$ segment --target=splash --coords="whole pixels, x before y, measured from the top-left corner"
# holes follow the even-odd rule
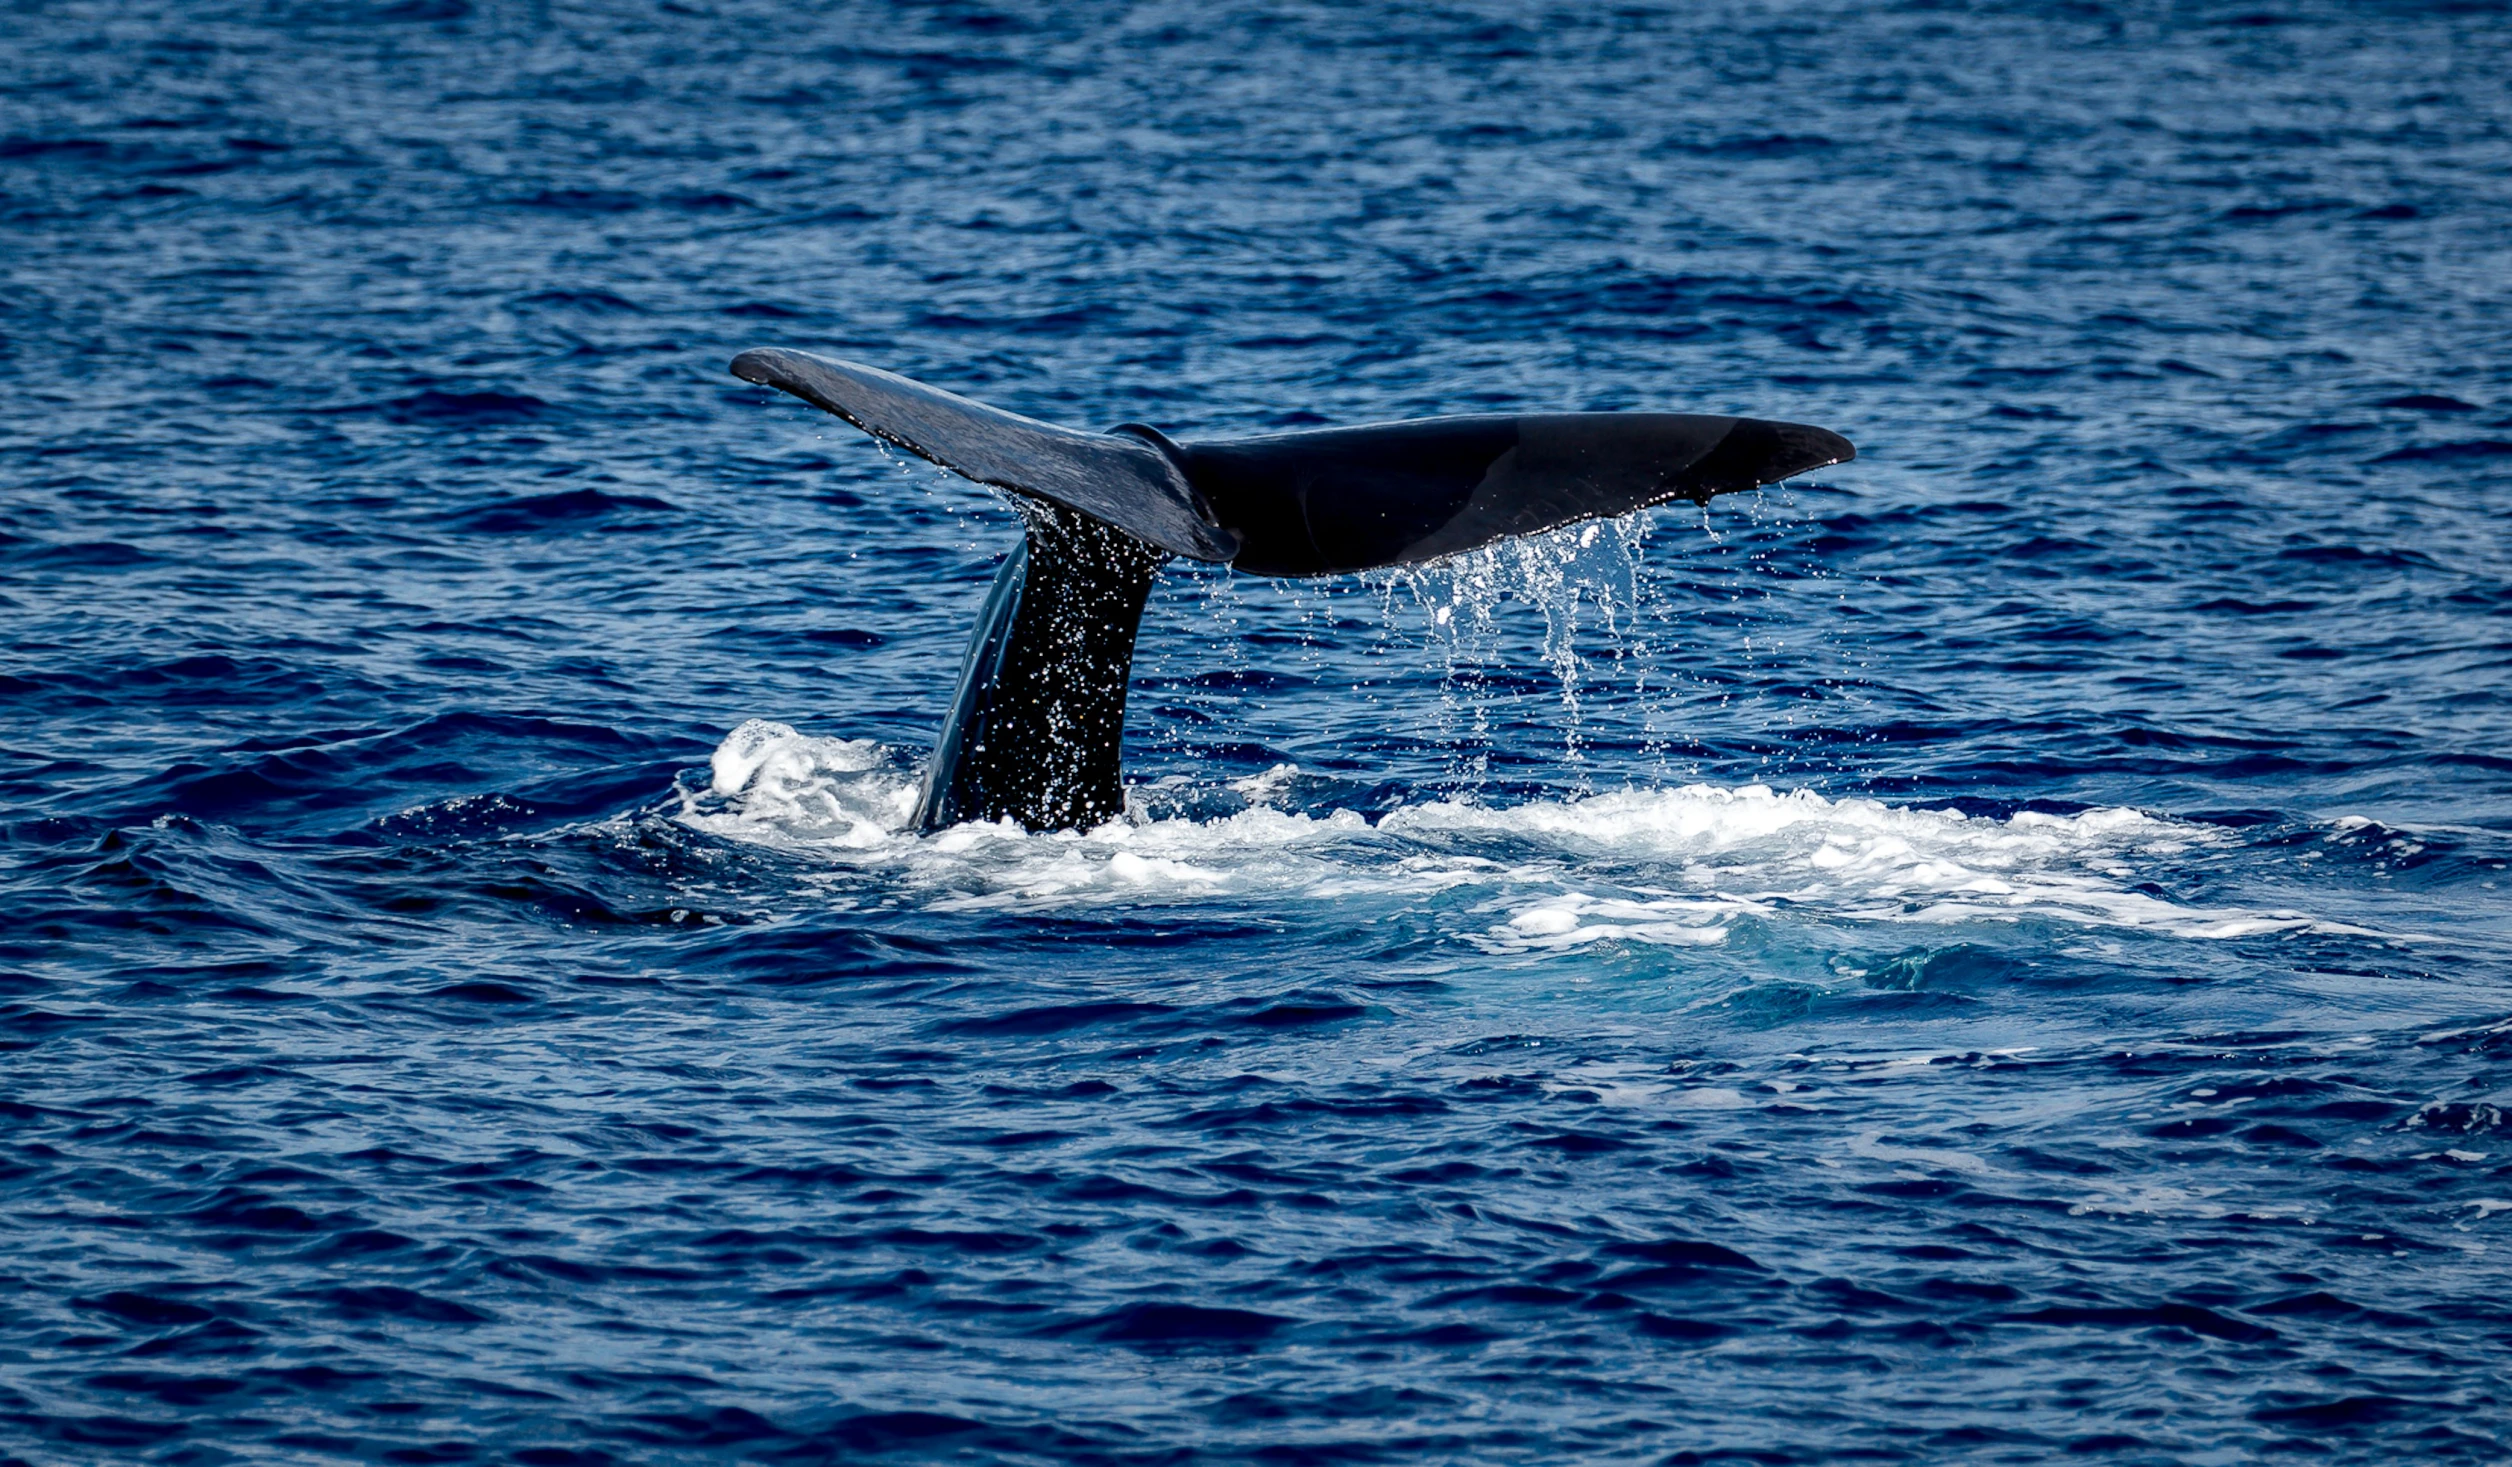
[[[1652,665],[1649,625],[1671,615],[1663,599],[1653,595],[1644,567],[1650,517],[1645,513],[1573,525],[1537,535],[1502,541],[1425,565],[1397,567],[1364,579],[1376,590],[1390,638],[1402,638],[1406,627],[1442,666],[1442,713],[1463,726],[1463,746],[1477,752],[1459,761],[1454,774],[1477,783],[1487,771],[1492,732],[1489,667],[1506,664],[1504,611],[1512,602],[1532,606],[1544,618],[1539,657],[1557,684],[1563,759],[1584,775],[1584,692],[1591,668],[1581,649],[1582,632],[1600,633],[1614,644],[1617,656],[1644,669]],[[1643,670],[1630,692],[1644,706],[1651,695]]]
[[[1027,833],[1008,823],[968,824],[923,837],[909,829],[917,783],[900,758],[868,741],[824,738],[756,719],[734,730],[715,754],[708,788],[684,792],[679,821],[723,840],[816,856],[831,883],[873,883],[890,899],[937,910],[1039,912],[1155,906],[1296,909],[1304,904],[1351,903],[1458,914],[1454,937],[1487,953],[1540,955],[1618,943],[1673,947],[1721,944],[1741,924],[1960,927],[2034,921],[2213,941],[2296,931],[2377,935],[2295,911],[2190,905],[2153,892],[2148,876],[2235,838],[2223,831],[2119,808],[1996,818],[1755,785],[1640,788],[1499,807],[1453,798],[1399,808],[1372,822],[1357,811],[1298,803],[1306,778],[1288,764],[1202,793],[1203,817],[1154,815],[1141,793],[1130,815],[1087,832]]]
[[[892,842],[912,817],[917,789],[915,783],[884,775],[884,754],[874,742],[805,736],[786,724],[750,719],[732,730],[711,756],[708,798],[738,806],[735,827],[720,832],[739,837],[820,849],[868,849]]]

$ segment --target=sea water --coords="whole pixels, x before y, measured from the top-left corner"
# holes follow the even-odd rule
[[[2512,373],[2512,15],[2493,4],[851,5],[404,3],[20,6],[0,27],[0,1462],[1105,1462],[2503,1461],[2512,1449]],[[1093,831],[909,828],[925,749],[1013,515],[998,501],[723,370],[749,345],[821,350],[1080,428],[1138,419],[1188,439],[1456,412],[1658,409],[1757,414],[1841,430],[1861,457],[1787,485],[1358,579],[1275,583],[1174,562],[1152,597],[1131,697],[1128,815]]]

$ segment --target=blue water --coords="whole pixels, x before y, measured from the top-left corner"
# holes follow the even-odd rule
[[[2483,3],[1299,7],[402,0],[402,4],[21,4],[0,30],[0,1462],[1105,1462],[2504,1461],[2512,1422],[2512,87],[2512,12]],[[1138,419],[1185,437],[1446,412],[1640,407],[1752,413],[1838,428],[1862,456],[1804,482],[1371,579],[1279,584],[1176,566],[1155,595],[1133,697],[1131,820],[1091,834],[903,833],[904,804],[1011,515],[999,502],[723,370],[749,345],[820,349],[1085,428]]]

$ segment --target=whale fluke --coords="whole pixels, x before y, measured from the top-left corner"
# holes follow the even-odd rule
[[[1013,414],[878,369],[784,349],[757,349],[734,358],[734,375],[799,396],[878,438],[1015,497],[1026,531],[991,590],[936,747],[915,819],[921,831],[969,820],[1011,820],[1031,830],[1090,826],[1122,814],[1122,717],[1136,629],[1158,566],[1173,554],[1270,576],[1313,576],[1429,561],[1503,539],[1682,499],[1700,502],[1854,458],[1848,439],[1809,425],[1715,416],[1650,413],[1493,415],[1441,418],[1203,442],[1178,442],[1139,424],[1093,435]]]

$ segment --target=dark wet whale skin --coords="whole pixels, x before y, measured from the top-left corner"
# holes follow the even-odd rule
[[[2507,716],[2506,17],[2482,6],[1456,8],[1451,11],[439,4],[43,8],[0,16],[0,751],[1,1454],[29,1461],[1841,1461],[2500,1460],[2505,1453]],[[1321,882],[1000,909],[983,860],[914,848],[936,882],[692,830],[676,795],[741,718],[920,748],[1012,520],[987,498],[884,462],[849,429],[721,376],[731,353],[765,339],[878,361],[1051,422],[1148,422],[1187,442],[1439,413],[1693,407],[1839,425],[1863,456],[1807,486],[1660,515],[1636,625],[1579,624],[1576,734],[1533,606],[1450,641],[1412,594],[1171,577],[1152,598],[1130,714],[1146,797],[1226,816],[1229,778],[1299,764],[1283,800],[1308,819],[1397,820],[1462,787],[1514,811],[1594,790],[1772,783],[1999,818],[2131,805],[2205,838],[2058,873],[2178,910],[2305,911],[2321,926],[2211,938],[2047,919],[1925,920],[1875,884],[1769,902],[1716,945],[1491,946],[1496,886],[1371,891],[1413,863],[1534,870],[1533,884],[1685,892],[1682,860],[1512,825],[1352,836]]]

